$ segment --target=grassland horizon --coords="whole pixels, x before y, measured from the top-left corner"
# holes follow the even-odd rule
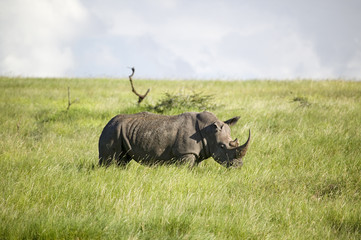
[[[150,95],[138,106],[138,98],[132,93],[128,79],[108,79],[34,78],[0,77],[1,102],[0,133],[0,239],[256,239],[361,239],[361,133],[360,129],[361,109],[361,81],[317,80],[273,81],[267,80],[225,81],[133,80],[137,91],[143,93],[151,87]],[[117,114],[160,110],[163,114],[172,115],[184,112],[209,110],[222,120],[241,115],[240,121],[232,128],[232,137],[244,142],[248,135],[248,129],[252,129],[252,141],[242,169],[227,169],[219,165],[212,159],[208,159],[192,170],[185,167],[169,166],[146,167],[132,161],[125,170],[114,166],[103,168],[97,166],[97,147],[99,135],[107,122]],[[208,104],[185,104],[180,97],[172,107],[151,108],[162,102],[167,94],[171,96],[191,96],[196,93],[213,97],[202,100]],[[72,104],[68,109],[68,86]]]

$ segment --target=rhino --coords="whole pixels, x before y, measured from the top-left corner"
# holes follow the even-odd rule
[[[218,163],[226,167],[241,167],[243,163],[242,159],[245,155],[249,146],[251,134],[249,129],[248,140],[240,146],[237,138],[233,141],[230,135],[230,126],[234,126],[240,117],[234,117],[226,121],[221,121],[212,113],[205,111],[200,113],[194,112],[187,112],[179,115],[169,116],[145,112],[133,114],[123,114],[113,117],[104,128],[99,139],[99,166],[109,166],[114,159],[118,166],[125,166],[133,159],[137,162],[145,165],[168,164],[187,164],[191,168],[197,165],[204,160],[211,157]]]

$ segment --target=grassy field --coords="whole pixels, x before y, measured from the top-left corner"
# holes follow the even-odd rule
[[[361,239],[361,82],[333,81],[161,81],[134,80],[136,89],[142,93],[151,88],[149,95],[139,107],[127,79],[34,79],[1,77],[0,82],[0,142],[0,239]],[[97,167],[97,145],[99,136],[106,123],[116,114],[144,111],[161,100],[165,93],[178,94],[191,94],[195,92],[213,95],[214,101],[206,107],[223,120],[239,115],[241,119],[232,129],[232,137],[244,142],[248,135],[248,128],[252,129],[252,141],[242,169],[225,169],[212,159],[208,159],[192,170],[182,167],[171,166],[145,167],[133,162],[124,170],[113,166],[106,169]],[[200,107],[180,106],[173,109],[165,110],[163,114],[176,114],[186,111],[201,111]],[[73,103],[68,111],[67,89],[69,85]]]

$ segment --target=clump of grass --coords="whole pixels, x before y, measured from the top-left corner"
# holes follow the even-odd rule
[[[182,92],[173,94],[171,93],[165,93],[164,97],[159,100],[155,105],[148,105],[146,110],[153,111],[159,113],[163,113],[169,111],[173,109],[186,110],[214,110],[219,106],[215,103],[213,95],[204,94],[201,92],[194,92],[189,94]]]
[[[331,181],[319,186],[318,185],[316,192],[314,196],[318,199],[324,198],[325,197],[334,198],[342,194],[342,191],[345,187],[343,182],[339,181]]]
[[[340,238],[343,236],[361,236],[361,220],[360,211],[357,209],[348,209],[348,211],[341,210],[337,211],[333,209],[332,209],[327,213],[326,217],[326,221],[330,224],[332,228],[335,232]]]
[[[299,107],[309,107],[311,104],[306,97],[294,97],[293,100],[293,102],[298,102],[300,103]]]

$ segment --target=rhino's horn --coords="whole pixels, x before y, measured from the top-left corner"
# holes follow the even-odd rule
[[[246,142],[247,143],[245,143],[241,146],[237,147],[237,153],[238,157],[240,157],[241,158],[245,156],[250,142],[251,136],[251,132],[249,128],[249,136]]]
[[[237,138],[236,139],[230,142],[229,145],[232,147],[238,147],[239,146],[239,142]]]

